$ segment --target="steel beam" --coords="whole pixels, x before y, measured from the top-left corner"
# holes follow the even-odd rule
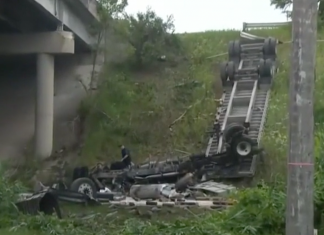
[[[89,30],[91,25],[93,21],[97,20],[89,10],[85,7],[81,1],[77,0],[69,1],[71,0],[29,0],[32,2],[54,19],[59,23],[60,22],[64,24],[68,28],[79,38],[88,45],[93,45],[96,43],[96,39],[90,34]]]

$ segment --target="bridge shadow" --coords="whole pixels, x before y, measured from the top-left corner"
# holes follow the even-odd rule
[[[18,160],[23,154],[28,142],[32,139],[34,132],[34,115],[36,95],[36,56],[29,55],[27,56],[10,56],[0,57],[0,130],[0,159],[10,159],[14,158]],[[76,116],[76,112],[80,101],[84,98],[86,93],[77,78],[78,74],[84,76],[83,80],[89,78],[92,70],[92,66],[89,62],[81,65],[78,55],[67,55],[65,56],[56,56],[55,61],[54,112],[55,119],[54,124],[54,150],[65,145],[73,144],[77,139],[75,134],[76,130],[73,126],[73,120]]]

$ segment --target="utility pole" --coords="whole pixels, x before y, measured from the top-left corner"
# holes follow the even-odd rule
[[[316,49],[317,25],[317,0],[293,0],[292,23],[292,41],[291,64],[289,95],[289,155],[287,164],[288,172],[288,177],[286,211],[286,235],[313,235],[314,231],[314,208],[313,204],[314,184],[314,156],[313,152],[314,144],[314,138],[313,134],[314,128],[313,105],[314,83],[314,76]]]

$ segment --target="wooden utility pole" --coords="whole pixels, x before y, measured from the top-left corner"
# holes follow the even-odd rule
[[[314,144],[314,139],[313,135],[314,127],[313,106],[315,58],[316,54],[317,20],[317,0],[293,0],[292,25],[292,41],[291,64],[290,82],[289,91],[289,155],[287,164],[288,172],[288,176],[286,214],[286,235],[313,235],[314,231],[314,208],[313,204],[314,184],[314,156],[313,152]]]

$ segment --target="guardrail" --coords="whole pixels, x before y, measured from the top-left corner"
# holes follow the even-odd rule
[[[262,37],[258,36],[242,31],[240,33],[240,37],[243,38],[251,40],[265,39],[265,37]]]
[[[243,25],[243,30],[241,31],[245,32],[251,29],[259,29],[270,28],[274,28],[284,26],[291,24],[291,22],[278,22],[262,23],[248,23],[244,22]]]

